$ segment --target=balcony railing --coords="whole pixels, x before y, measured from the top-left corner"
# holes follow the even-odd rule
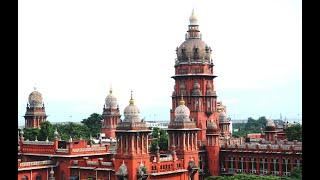
[[[37,161],[27,162],[23,162],[19,163],[19,167],[22,167],[20,168],[25,167],[37,166],[52,165],[53,163],[53,161],[51,160],[47,160],[43,161]]]
[[[57,149],[57,151],[55,152],[62,153],[68,153],[69,151],[69,149]]]

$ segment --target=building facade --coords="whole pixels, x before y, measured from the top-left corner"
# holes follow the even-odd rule
[[[273,121],[268,119],[264,135],[257,143],[246,142],[241,138],[233,138],[230,129],[230,119],[227,115],[226,107],[221,101],[217,101],[214,80],[216,76],[213,69],[212,50],[202,39],[196,15],[192,12],[185,40],[176,50],[177,56],[175,63],[175,73],[172,77],[175,82],[172,98],[172,106],[170,110],[170,121],[166,129],[169,139],[167,152],[160,152],[158,143],[155,153],[150,151],[150,147],[152,140],[151,129],[148,125],[139,115],[140,111],[133,98],[132,91],[129,104],[124,110],[124,115],[122,120],[116,98],[113,94],[111,89],[105,100],[103,111],[102,127],[101,131],[110,141],[101,141],[95,144],[91,141],[70,139],[66,141],[60,139],[58,130],[54,132],[55,139],[51,141],[33,141],[25,140],[22,131],[18,134],[18,179],[52,179],[60,180],[79,179],[125,179],[134,180],[138,179],[195,180],[201,179],[207,176],[216,176],[225,174],[244,173],[258,174],[262,175],[269,174],[280,176],[288,176],[294,168],[302,165],[302,159],[301,142],[287,142],[282,131],[278,131]],[[26,115],[26,128],[40,127],[41,122],[45,121],[46,117],[41,94],[35,91],[30,94]]]

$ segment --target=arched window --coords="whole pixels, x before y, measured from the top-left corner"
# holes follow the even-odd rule
[[[24,176],[20,179],[23,180],[28,180],[28,177],[26,176]]]

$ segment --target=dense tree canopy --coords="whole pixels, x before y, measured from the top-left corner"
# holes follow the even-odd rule
[[[23,129],[24,135],[24,139],[27,140],[34,141],[36,137],[40,137],[39,136],[40,129],[36,128],[25,128]]]
[[[235,129],[239,129],[238,132],[233,132],[233,136],[238,137],[245,137],[247,134],[252,133],[260,133],[265,127],[267,121],[265,117],[263,115],[261,118],[260,116],[257,120],[250,117],[248,119],[247,123],[237,124],[233,124],[233,128]]]
[[[162,129],[155,127],[152,132],[152,136],[154,139],[151,144],[150,150],[152,151],[150,152],[156,152],[156,149],[158,142],[159,144],[160,151],[164,151],[168,150],[168,135],[166,131]],[[160,131],[160,141],[158,138],[158,134]]]
[[[285,129],[286,136],[289,141],[295,140],[302,141],[302,125],[298,123],[296,124],[294,124],[290,126]]]
[[[74,122],[69,122],[65,124],[56,124],[55,127],[58,131],[62,140],[67,140],[71,137],[74,139],[80,139],[80,137],[85,139],[89,139],[90,133],[89,128],[86,126],[82,124],[72,123]]]
[[[70,122],[62,124],[63,123],[53,124],[55,125],[52,124],[48,121],[42,122],[40,125],[40,129],[34,128],[24,128],[23,130],[25,139],[32,140],[30,141],[35,140],[36,136],[38,138],[36,139],[43,141],[47,139],[51,141],[54,137],[54,133],[55,129],[57,129],[59,133],[62,140],[67,140],[71,137],[74,139],[78,139],[81,137],[84,139],[89,139],[90,135],[95,136],[100,132],[101,125],[102,115],[96,113],[92,113],[88,118],[82,120],[81,124],[79,123]]]
[[[46,122],[42,122],[40,125],[40,128],[38,140],[44,141],[45,140],[48,138],[48,140],[51,140],[49,141],[53,140],[54,136],[53,138],[54,134],[54,130],[53,125],[48,121],[44,121]]]
[[[82,123],[88,128],[89,128],[90,133],[94,136],[96,136],[99,132],[100,134],[101,127],[102,125],[101,120],[103,119],[102,115],[101,115],[97,113],[95,113],[91,114],[88,118],[82,120],[81,123]]]

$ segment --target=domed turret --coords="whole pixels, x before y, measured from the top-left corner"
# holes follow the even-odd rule
[[[177,63],[206,63],[204,62],[209,63],[211,59],[211,55],[210,55],[212,51],[210,47],[203,41],[202,42],[199,27],[197,21],[198,21],[193,9],[191,16],[189,17],[190,22],[189,29],[188,29],[185,41],[177,48],[177,59],[178,59]]]
[[[276,126],[273,120],[272,119],[268,119],[266,125],[266,130],[271,130],[272,131],[276,129]]]
[[[124,110],[124,117],[125,117],[124,121],[127,122],[141,122],[139,115],[140,111],[138,107],[134,104],[134,99],[132,97],[132,91],[131,94],[131,98],[129,102],[129,104]]]
[[[179,103],[181,104],[177,107],[176,106],[175,113],[175,121],[190,121],[189,115],[190,117],[190,111],[188,107],[186,106],[185,105],[185,101],[183,100],[183,96]]]
[[[112,94],[112,90],[110,87],[109,94],[105,99],[105,107],[109,109],[116,109],[118,107],[117,98]]]
[[[222,123],[228,122],[228,119],[225,112],[223,111],[222,111],[219,116],[219,122]]]
[[[28,100],[29,106],[32,107],[43,107],[43,101],[42,94],[40,92],[36,91],[36,88],[34,88],[34,91],[30,93]]]
[[[211,121],[210,120],[207,124],[207,132],[218,132],[219,130],[219,129],[216,123]]]

